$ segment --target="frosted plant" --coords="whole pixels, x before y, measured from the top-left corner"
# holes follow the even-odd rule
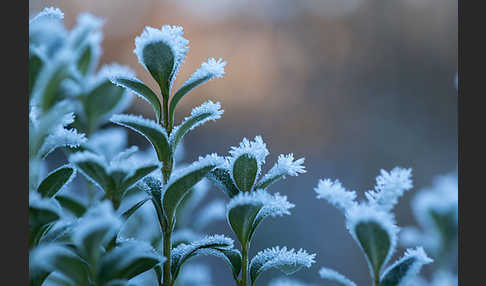
[[[370,275],[375,286],[405,285],[416,277],[422,266],[433,261],[425,253],[422,247],[407,250],[402,258],[385,268],[396,248],[399,228],[396,224],[394,215],[391,211],[398,201],[399,197],[412,188],[411,169],[405,169],[397,167],[390,171],[381,170],[381,174],[376,179],[375,189],[365,193],[367,200],[360,202],[356,201],[356,192],[346,190],[338,180],[333,181],[329,179],[320,180],[315,190],[318,199],[324,199],[345,213],[346,227],[363,252],[369,267]],[[322,268],[319,273],[322,278],[336,282],[340,285],[355,286],[356,284],[338,272],[327,268]]]
[[[269,152],[265,144],[260,136],[256,136],[253,141],[244,138],[239,146],[230,148],[230,156],[226,157],[224,163],[208,173],[207,177],[219,188],[230,197],[226,210],[227,220],[239,241],[241,246],[241,253],[238,262],[232,264],[233,275],[237,285],[245,286],[249,283],[254,285],[258,277],[263,271],[274,268],[279,269],[288,275],[293,273],[304,267],[310,267],[314,261],[315,254],[309,254],[302,249],[297,252],[278,247],[261,251],[250,261],[248,255],[253,235],[259,224],[267,217],[277,217],[290,214],[290,209],[294,207],[293,203],[288,202],[286,197],[276,193],[272,195],[266,190],[270,185],[282,179],[287,175],[294,176],[306,172],[303,165],[304,157],[294,161],[293,154],[279,156],[276,164],[262,178],[258,180],[262,167]]]
[[[414,244],[422,244],[435,260],[435,272],[437,273],[432,280],[455,280],[447,277],[457,277],[457,264],[458,222],[458,182],[457,173],[454,172],[449,174],[438,176],[435,178],[431,187],[422,189],[416,194],[412,200],[412,205],[413,213],[421,229],[414,227],[406,227],[402,232],[400,238],[400,243],[407,247]]]

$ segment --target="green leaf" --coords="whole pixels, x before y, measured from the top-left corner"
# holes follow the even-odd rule
[[[128,96],[124,88],[114,85],[107,79],[102,81],[87,94],[79,98],[82,100],[86,122],[90,131],[96,130],[100,124],[102,124],[106,117],[107,116],[116,109],[120,102],[124,101],[126,96]]]
[[[132,115],[115,115],[110,119],[113,123],[129,128],[145,137],[152,145],[156,151],[159,162],[168,162],[172,153],[169,146],[167,133],[164,128],[152,120],[144,119],[144,118]]]
[[[68,183],[74,178],[76,174],[76,170],[72,166],[68,165],[65,165],[60,167],[48,174],[46,178],[41,182],[38,188],[38,192],[44,197],[53,197],[62,187]]]
[[[212,249],[208,250],[205,254],[215,256],[223,259],[230,266],[232,271],[233,277],[236,280],[234,281],[238,280],[238,276],[241,270],[242,264],[242,257],[240,251],[236,249],[232,248],[233,249]]]
[[[132,215],[142,206],[148,201],[152,199],[151,197],[147,197],[143,199],[135,204],[127,210],[122,213],[122,216],[124,220],[126,220]]]
[[[379,277],[380,272],[386,261],[388,259],[392,244],[392,239],[386,229],[378,223],[374,221],[363,221],[356,223],[354,232],[355,230],[356,237],[367,258],[373,277]]]
[[[215,169],[208,173],[206,177],[207,177],[207,179],[214,183],[217,187],[223,191],[231,198],[237,195],[239,192],[238,188],[234,185],[233,181],[231,178],[229,170],[228,170],[224,168],[215,168]]]
[[[408,280],[414,277],[419,273],[421,268],[425,264],[431,263],[433,260],[428,257],[422,247],[418,247],[415,249],[407,249],[404,256],[392,265],[386,269],[381,277],[379,285],[382,286],[391,286],[406,285]]]
[[[143,51],[143,62],[149,71],[152,76],[160,87],[163,96],[168,98],[169,94],[170,85],[173,75],[174,66],[175,60],[175,56],[172,51],[171,47],[160,41],[151,43],[144,46]]]
[[[152,106],[156,117],[156,121],[159,122],[161,121],[161,110],[162,108],[159,99],[155,93],[141,81],[135,78],[121,77],[115,77],[110,80],[115,84],[121,86],[129,90],[148,101]]]
[[[88,151],[78,152],[73,154],[69,157],[69,161],[76,166],[77,169],[89,180],[100,188],[110,197],[111,197],[114,187],[114,182],[106,170],[106,165],[103,158],[93,153]]]
[[[91,45],[87,45],[83,50],[81,53],[77,62],[77,67],[80,72],[83,76],[86,76],[89,71],[92,70],[93,66],[93,54]]]
[[[173,152],[175,152],[177,146],[183,137],[191,130],[203,124],[208,121],[213,120],[219,119],[224,110],[220,110],[220,102],[214,103],[212,101],[208,101],[199,106],[193,109],[190,116],[185,118],[182,123],[174,128],[169,139]]]
[[[231,207],[229,204],[228,219],[229,223],[239,240],[242,245],[245,245],[249,240],[250,236],[252,232],[253,226],[258,214],[264,205],[260,203],[253,202],[252,204],[242,204]]]
[[[117,279],[124,279],[128,280],[139,274],[151,269],[161,261],[161,257],[157,255],[150,245],[141,241],[128,241],[122,243],[103,256],[98,273],[99,280],[103,283]]]
[[[121,184],[120,189],[122,193],[123,191],[122,198],[123,198],[127,190],[128,190],[133,186],[139,181],[154,171],[161,168],[161,164],[149,164],[144,166],[143,166],[135,170],[133,174],[128,176],[129,177],[125,177]]]
[[[225,237],[221,235],[215,235],[213,236],[207,236],[197,241],[193,242],[189,244],[181,244],[177,247],[172,250],[171,263],[171,270],[174,280],[178,275],[181,267],[189,258],[201,255],[215,254],[210,251],[227,250],[233,248],[233,240],[229,238]]]
[[[29,269],[31,282],[43,276],[53,271],[57,271],[63,274],[71,280],[74,285],[89,285],[89,276],[88,267],[85,261],[69,248],[63,245],[55,243],[49,243],[40,245],[31,251],[29,255]]]
[[[37,53],[33,52],[29,48],[29,96],[31,95],[32,89],[35,84],[36,81],[40,71],[41,70],[43,66],[43,62],[41,58]]]
[[[256,180],[258,171],[258,164],[256,158],[251,157],[247,154],[243,154],[236,159],[233,164],[232,169],[233,167],[232,173],[234,181],[236,185],[240,191],[246,192],[251,190]]]
[[[72,213],[77,217],[80,217],[86,212],[87,208],[83,203],[79,201],[75,198],[71,196],[63,195],[59,195],[54,198],[59,202],[63,209],[65,209]]]
[[[206,75],[208,76],[203,77],[184,85],[175,93],[170,102],[169,113],[169,118],[173,121],[174,116],[177,105],[180,100],[190,91],[197,86],[212,78],[211,74]]]
[[[59,212],[54,203],[47,201],[46,202],[42,202],[38,204],[29,202],[29,226],[32,228],[36,228],[58,220],[60,216]],[[46,200],[51,200],[49,199],[43,199]]]
[[[208,156],[197,161],[184,169],[179,171],[179,173],[174,175],[164,187],[165,191],[163,193],[162,203],[165,214],[168,220],[169,226],[172,230],[174,226],[175,220],[175,212],[178,206],[185,196],[191,189],[195,185],[220,163],[217,156],[208,155]]]

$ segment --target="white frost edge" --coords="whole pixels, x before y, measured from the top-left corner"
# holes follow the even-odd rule
[[[278,157],[277,163],[260,179],[259,183],[272,179],[279,176],[283,176],[284,180],[286,175],[293,176],[298,176],[299,174],[306,173],[305,167],[303,164],[306,158],[300,158],[294,161],[293,153],[286,154],[288,155],[280,154]]]
[[[214,58],[208,58],[207,62],[203,62],[201,65],[190,77],[183,85],[181,88],[192,84],[197,81],[202,79],[207,78],[203,83],[216,78],[222,78],[225,73],[224,67],[228,64],[221,58],[217,60]]]
[[[146,127],[154,129],[163,134],[166,139],[168,140],[168,136],[166,131],[162,126],[158,124],[154,121],[149,119],[147,119],[139,115],[123,114],[116,114],[112,116],[111,115],[110,121],[114,123],[128,128],[142,135],[148,139],[150,141],[145,135],[141,133],[137,130],[130,126],[124,123],[125,122],[136,123],[134,124],[142,125]]]
[[[264,217],[269,216],[276,217],[286,215],[290,215],[290,209],[296,206],[288,201],[286,196],[282,196],[278,193],[271,195],[266,191],[262,189],[250,192],[241,192],[232,198],[229,202],[226,207],[226,214],[228,214],[230,210],[237,206],[244,205],[263,205],[259,213],[258,212],[258,217]]]
[[[293,248],[288,250],[285,246],[281,248],[278,246],[274,246],[276,247],[268,248],[258,252],[252,260],[250,264],[250,269],[254,263],[261,264],[260,273],[270,268],[277,267],[280,265],[298,265],[303,266],[308,268],[315,262],[315,258],[316,254],[310,254],[305,250],[301,248],[297,251]]]
[[[323,267],[319,270],[319,274],[322,279],[327,279],[329,280],[339,282],[337,283],[343,284],[347,286],[356,286],[356,284],[352,281],[340,273],[334,270],[327,268]]]
[[[357,205],[355,200],[357,196],[355,191],[348,191],[344,188],[339,180],[332,181],[331,179],[320,179],[317,187],[313,189],[317,194],[317,199],[325,199],[331,204],[344,212],[349,209]]]
[[[29,26],[40,20],[47,19],[57,20],[61,20],[64,19],[64,14],[59,8],[53,7],[47,7],[37,14],[31,19],[29,21]]]
[[[390,271],[397,265],[401,263],[405,260],[414,257],[415,260],[408,270],[407,272],[398,285],[399,286],[407,284],[407,280],[413,277],[419,273],[423,265],[428,264],[433,262],[433,259],[429,258],[422,247],[418,247],[414,249],[408,248],[403,256],[403,257],[398,260],[390,266],[384,271],[380,278],[380,280],[384,278],[388,273]]]
[[[365,194],[370,204],[374,204],[379,206],[385,210],[388,211],[392,210],[394,206],[398,203],[398,198],[402,196],[404,192],[410,190],[413,186],[411,178],[412,174],[412,168],[404,169],[406,168],[395,167],[389,172],[382,169],[380,171],[380,175],[376,177],[375,191],[369,191]]]

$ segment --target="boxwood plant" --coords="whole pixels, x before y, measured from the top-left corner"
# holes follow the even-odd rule
[[[80,14],[74,27],[69,31],[62,22],[64,15],[58,8],[47,8],[29,20],[29,269],[30,285],[87,285],[91,286],[140,285],[201,285],[210,283],[206,265],[188,262],[195,256],[208,255],[219,257],[227,263],[237,286],[257,285],[258,277],[267,270],[276,268],[289,275],[315,264],[315,254],[279,246],[261,250],[252,258],[249,254],[255,232],[265,218],[289,215],[294,206],[285,196],[269,191],[274,182],[305,173],[304,158],[294,159],[293,153],[279,155],[276,163],[262,176],[262,169],[269,152],[260,135],[251,140],[245,138],[226,155],[208,154],[189,164],[181,163],[184,136],[199,125],[221,118],[223,111],[219,102],[207,101],[196,107],[179,124],[174,121],[179,102],[201,84],[224,76],[226,61],[209,58],[175,91],[174,82],[189,49],[182,27],[165,25],[160,28],[146,27],[135,40],[135,56],[158,86],[153,91],[148,84],[138,79],[130,68],[114,63],[98,67],[101,50],[103,20],[88,13]],[[422,265],[431,262],[421,248],[407,250],[404,257],[384,270],[396,246],[397,229],[391,210],[400,195],[411,187],[410,170],[398,168],[378,176],[376,189],[367,193],[367,202],[355,202],[356,194],[345,190],[338,181],[322,180],[316,190],[318,197],[326,199],[345,213],[348,229],[365,254],[375,286],[399,285],[417,273]],[[129,106],[134,95],[146,100],[153,109],[153,118],[121,113]],[[238,242],[224,235],[204,233],[208,223],[227,220]],[[195,213],[195,208],[212,186],[226,194],[227,200],[214,200]],[[149,149],[141,151],[137,146],[127,146],[127,132],[143,136],[149,143]],[[324,268],[320,272],[321,276],[347,286],[355,284],[337,272]],[[54,152],[68,162],[53,168],[49,156]],[[279,278],[270,285],[305,285],[293,280]]]

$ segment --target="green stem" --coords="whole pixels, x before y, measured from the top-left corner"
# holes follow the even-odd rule
[[[163,253],[166,258],[166,260],[163,265],[163,285],[166,286],[171,286],[173,283],[171,275],[171,250],[172,246],[171,241],[171,231],[167,229],[164,233],[164,242]]]
[[[250,245],[250,243],[248,242],[242,244],[242,273],[241,286],[247,286],[248,267],[248,252]]]

